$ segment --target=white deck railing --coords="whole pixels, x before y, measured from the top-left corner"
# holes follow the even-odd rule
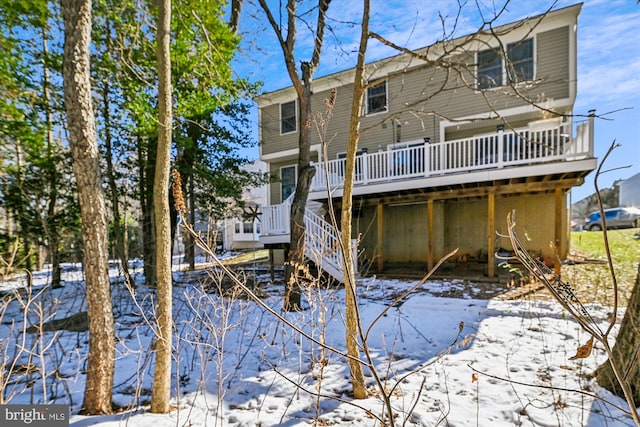
[[[342,254],[340,236],[331,224],[322,217],[307,208],[304,217],[306,230],[305,237],[305,256],[315,262],[317,266],[339,280],[343,280]],[[261,236],[280,236],[288,242],[290,229],[290,222],[291,199],[287,199],[284,203],[274,205],[262,206],[261,231]],[[357,259],[357,243],[352,240],[352,253],[354,261],[354,270],[356,275],[358,274]]]
[[[276,205],[264,205],[260,207],[261,213],[261,220],[262,224],[261,231],[261,235],[288,235],[290,232],[290,216],[291,204],[288,199],[284,202]]]
[[[493,134],[436,143],[426,143],[422,141],[406,142],[402,148],[375,153],[363,153],[356,158],[355,185],[365,185],[388,181],[394,181],[499,168],[514,167],[539,163],[581,160],[593,157],[593,117],[578,126],[574,137],[571,123],[540,127],[535,123],[526,128],[513,131],[500,131]],[[307,209],[304,220],[307,228],[305,245],[306,253],[319,267],[340,279],[342,270],[342,263],[339,236],[330,224],[320,216]],[[291,196],[279,205],[261,205],[261,236],[275,237],[278,242],[288,241],[290,226]],[[312,181],[311,191],[319,191],[327,189],[327,175],[329,178],[329,187],[333,189],[343,184],[345,173],[345,158],[314,165],[318,169]],[[356,260],[357,245],[351,245]]]
[[[306,256],[315,262],[318,267],[335,277],[339,280],[343,280],[343,265],[340,235],[336,232],[334,227],[321,216],[307,209],[305,213],[305,224],[306,228],[305,249]],[[351,249],[354,262],[354,266],[355,274],[358,275],[357,260],[357,249],[356,242],[352,240],[352,245]]]
[[[354,185],[364,185],[387,181],[401,180],[495,168],[499,169],[539,163],[567,161],[589,158],[593,156],[593,119],[591,116],[588,121],[576,126],[576,135],[572,136],[572,123],[567,123],[554,126],[537,127],[535,122],[527,128],[510,131],[499,131],[493,134],[435,143],[424,142],[420,140],[403,143],[401,148],[392,149],[375,153],[364,152],[356,158]],[[321,191],[327,188],[335,188],[343,185],[345,174],[345,159],[336,159],[314,165],[317,170],[312,182],[311,191]]]

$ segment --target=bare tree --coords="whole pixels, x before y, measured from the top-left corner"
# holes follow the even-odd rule
[[[243,2],[243,0],[231,0],[231,12],[230,16],[229,25],[230,29],[235,33],[237,33]]]
[[[100,156],[97,144],[90,78],[91,0],[63,0],[61,4],[63,13],[65,42],[63,63],[64,97],[74,173],[76,178],[81,211],[84,251],[83,265],[86,281],[87,306],[89,317],[89,352],[87,364],[87,375],[82,412],[86,414],[107,414],[113,412],[111,403],[115,358],[115,334],[108,266],[108,253],[106,212],[99,161]]]
[[[354,398],[363,399],[368,396],[361,365],[357,360],[359,356],[358,338],[360,327],[360,320],[357,305],[357,293],[354,268],[354,262],[351,247],[352,221],[352,195],[353,189],[357,148],[360,135],[360,119],[364,94],[366,87],[364,77],[366,52],[369,36],[369,26],[370,4],[369,0],[363,0],[364,5],[361,28],[361,35],[353,87],[353,98],[350,116],[349,139],[346,156],[345,177],[341,209],[341,239],[343,251],[343,262],[344,280],[346,292],[345,301],[346,309],[346,339],[347,351],[355,359],[349,359],[353,392]]]
[[[151,406],[151,413],[168,413],[170,408],[171,381],[172,331],[172,283],[171,260],[171,232],[169,198],[170,154],[172,135],[172,105],[170,49],[171,21],[171,0],[160,0],[159,5],[159,14],[157,28],[158,101],[158,132],[156,166],[154,180],[154,193],[153,200],[155,216],[156,246],[157,310],[157,327],[156,360],[154,375]]]
[[[311,83],[320,61],[321,50],[323,46],[326,14],[331,0],[318,0],[318,13],[314,41],[312,57],[310,61],[302,61],[299,75],[296,65],[296,58],[294,52],[297,29],[296,21],[298,17],[296,0],[287,0],[286,11],[287,17],[286,34],[275,19],[271,10],[267,4],[266,0],[259,0],[260,5],[264,11],[281,47],[287,71],[298,97],[298,126],[299,132],[298,175],[296,187],[291,207],[290,232],[290,245],[288,250],[285,270],[286,294],[284,305],[285,310],[296,310],[300,308],[301,295],[298,280],[298,272],[303,266],[305,234],[304,217],[311,181],[315,173],[315,169],[311,164],[310,142],[311,138],[311,122],[313,118],[311,103]]]

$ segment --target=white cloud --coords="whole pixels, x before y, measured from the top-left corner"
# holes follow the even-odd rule
[[[640,34],[637,30],[640,26],[640,10],[635,7],[620,9],[623,5],[619,1],[587,2],[580,17],[578,35],[578,91],[580,104],[591,104],[600,108],[604,106],[627,107],[631,104],[638,104],[638,94],[640,90]]]

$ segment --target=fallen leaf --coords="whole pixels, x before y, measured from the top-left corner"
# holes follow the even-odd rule
[[[476,373],[472,373],[472,383],[476,382],[477,380],[478,382],[478,378]]]
[[[578,347],[576,355],[568,359],[570,360],[574,360],[580,358],[586,358],[590,356],[592,350],[594,337],[592,336],[587,343],[579,347]]]

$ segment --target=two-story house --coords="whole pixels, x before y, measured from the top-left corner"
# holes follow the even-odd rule
[[[353,194],[353,229],[360,261],[373,267],[373,272],[383,272],[392,266],[412,266],[426,270],[455,247],[462,258],[486,263],[487,275],[495,275],[494,252],[510,248],[506,233],[506,215],[515,209],[519,235],[527,235],[527,249],[544,258],[566,257],[569,239],[567,193],[597,166],[593,148],[593,117],[574,117],[573,110],[577,87],[577,26],[581,3],[482,32],[433,45],[416,51],[429,59],[425,61],[405,53],[367,64],[368,82],[361,119],[362,133],[358,147]],[[268,189],[269,205],[262,207],[261,241],[268,247],[280,247],[288,242],[289,198],[296,188],[298,145],[298,104],[293,86],[258,96],[261,160],[267,163],[269,172],[281,178]],[[336,210],[340,209],[352,95],[354,69],[350,69],[316,79],[313,83],[312,111],[325,112],[324,101],[335,88],[337,96],[326,139],[331,141],[324,151],[322,139],[313,131],[312,152],[316,169],[309,198],[327,207],[330,198]],[[317,236],[328,227],[311,211],[307,240],[323,241],[322,257],[312,260],[326,264],[336,245]]]

